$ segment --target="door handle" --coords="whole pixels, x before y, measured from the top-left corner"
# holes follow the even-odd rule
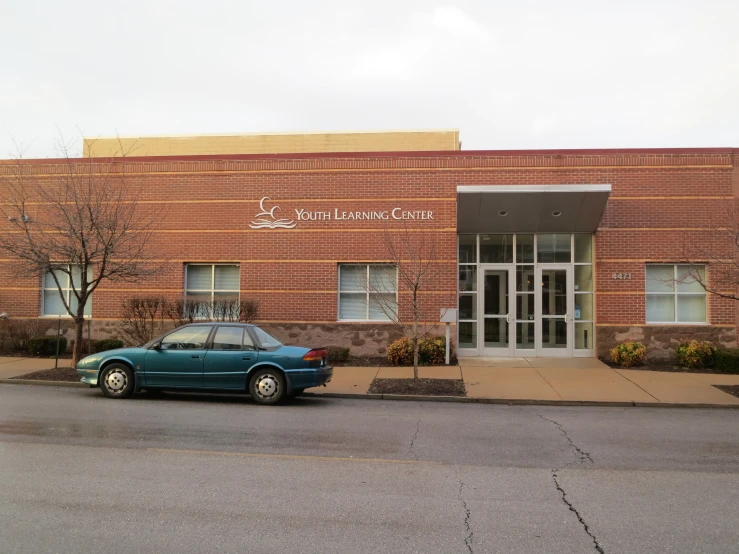
[[[567,322],[568,322],[568,318],[569,314],[567,313],[565,313],[564,317],[564,321]]]
[[[251,357],[247,356],[245,356],[241,358],[243,359],[241,360],[251,360]]]
[[[506,322],[509,323],[510,323],[510,318],[511,314],[509,313],[507,313],[506,316]]]
[[[193,355],[190,357],[195,359],[199,358],[199,355]]]

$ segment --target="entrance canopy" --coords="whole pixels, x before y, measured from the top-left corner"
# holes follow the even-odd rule
[[[572,233],[592,233],[596,231],[601,220],[611,188],[610,184],[590,185],[531,185],[509,186],[457,186],[457,230],[459,234],[494,233]]]

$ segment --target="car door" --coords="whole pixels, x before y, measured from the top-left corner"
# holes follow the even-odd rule
[[[204,384],[205,388],[236,389],[244,390],[246,386],[246,374],[249,368],[257,361],[258,353],[251,337],[244,326],[237,326],[219,325],[215,332],[209,348],[205,356],[204,367]]]
[[[203,364],[206,352],[206,345],[214,325],[189,325],[178,329],[163,338],[159,345],[147,351],[145,370],[147,385],[152,386],[192,388],[201,388],[203,384]]]

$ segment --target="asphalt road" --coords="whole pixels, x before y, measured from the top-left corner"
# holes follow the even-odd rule
[[[368,553],[372,552],[443,553],[739,552],[739,410],[530,407],[305,398],[280,407],[260,407],[245,398],[171,394],[157,399],[144,396],[125,401],[104,399],[98,390],[0,385],[0,553],[111,552]]]

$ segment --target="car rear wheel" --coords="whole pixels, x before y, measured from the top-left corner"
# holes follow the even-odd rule
[[[135,388],[134,377],[133,373],[127,365],[119,363],[114,363],[105,367],[102,372],[99,383],[102,391],[105,396],[109,398],[129,398],[133,393]]]
[[[255,371],[253,376],[250,380],[249,390],[252,397],[255,401],[261,404],[268,405],[276,404],[282,400],[285,395],[286,390],[284,377],[280,371],[269,368],[260,368]]]

